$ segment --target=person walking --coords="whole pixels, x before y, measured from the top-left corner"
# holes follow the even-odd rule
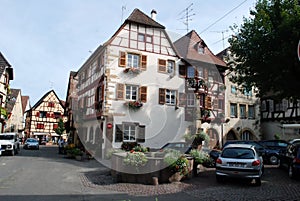
[[[58,144],[59,154],[63,154],[64,140],[61,136],[58,141]]]

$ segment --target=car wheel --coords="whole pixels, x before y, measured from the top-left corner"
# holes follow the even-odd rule
[[[293,168],[292,164],[290,164],[288,170],[288,174],[290,178],[294,179],[295,177],[294,169]]]
[[[255,178],[255,185],[257,186],[261,186],[261,178],[257,178],[256,180]]]
[[[11,156],[14,156],[15,154],[15,149],[11,150]]]
[[[269,161],[271,165],[277,165],[279,161],[278,157],[275,155],[273,155],[269,157]]]

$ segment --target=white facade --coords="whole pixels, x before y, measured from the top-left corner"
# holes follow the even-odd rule
[[[155,148],[159,148],[167,142],[174,141],[183,141],[182,137],[186,131],[187,127],[193,123],[184,120],[184,108],[178,105],[179,93],[185,93],[185,78],[179,76],[178,70],[181,63],[165,30],[159,26],[150,26],[129,20],[127,20],[108,42],[98,48],[78,71],[78,111],[84,113],[83,116],[77,114],[78,127],[79,125],[78,134],[85,145],[94,144],[100,145],[101,151],[111,147],[119,148],[123,142],[136,142],[145,146]],[[128,105],[130,101],[135,101],[139,103],[141,107],[132,110]],[[132,15],[142,15],[142,18],[148,18],[135,10]],[[84,121],[79,120],[82,117]]]

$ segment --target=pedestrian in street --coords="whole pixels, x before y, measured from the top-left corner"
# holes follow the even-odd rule
[[[58,141],[58,144],[59,154],[63,154],[64,140],[61,136]]]

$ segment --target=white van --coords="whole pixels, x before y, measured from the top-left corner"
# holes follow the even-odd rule
[[[19,138],[17,133],[0,133],[0,138],[1,152],[9,152],[12,156],[16,154],[20,151],[20,145]]]

